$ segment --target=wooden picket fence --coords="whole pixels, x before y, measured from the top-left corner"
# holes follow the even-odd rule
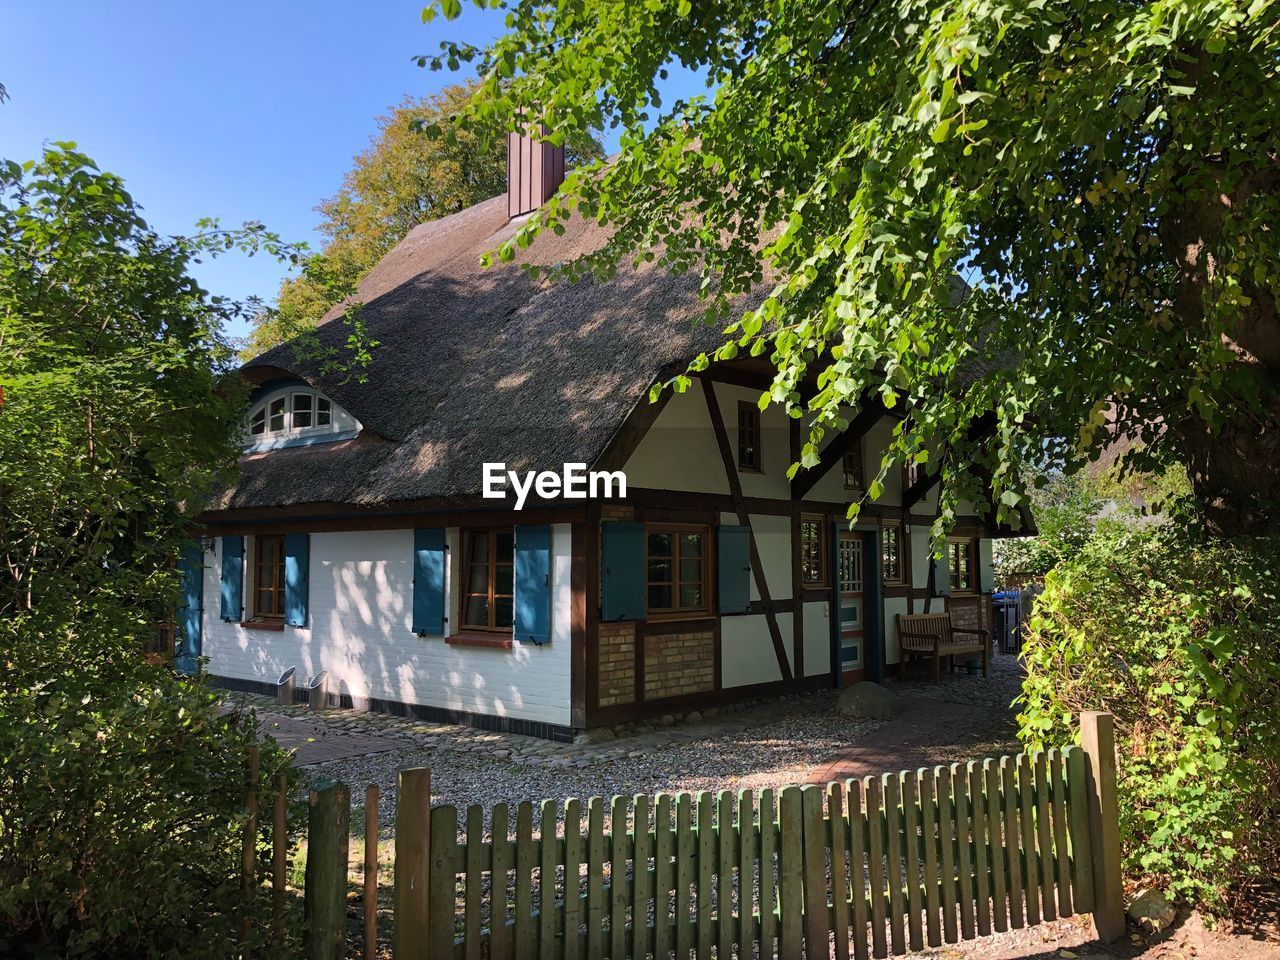
[[[586,960],[688,957],[880,958],[1089,912],[1105,940],[1123,934],[1113,732],[1109,714],[1083,714],[1083,746],[813,786],[772,790],[602,798],[468,808],[461,819],[455,806],[430,806],[430,776],[424,769],[401,771],[397,807],[394,944],[396,960]],[[332,960],[343,956],[347,790],[337,783],[313,794],[306,895],[310,956]],[[373,944],[375,917],[366,924],[366,956]]]

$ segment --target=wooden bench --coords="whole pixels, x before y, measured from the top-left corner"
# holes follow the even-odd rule
[[[953,627],[949,612],[918,614],[897,614],[897,626],[904,674],[907,656],[933,658],[934,685],[940,683],[941,658],[964,654],[981,653],[984,678],[988,675],[990,654],[989,633],[986,629],[970,629]]]

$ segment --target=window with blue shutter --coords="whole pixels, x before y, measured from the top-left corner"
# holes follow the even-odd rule
[[[179,672],[190,676],[197,672],[197,658],[202,654],[203,553],[200,543],[195,540],[184,543],[179,558],[178,566],[181,584],[181,606],[177,609],[176,621],[180,636],[175,666]]]
[[[222,536],[221,576],[220,581],[221,607],[220,616],[223,621],[238,622],[242,617],[242,603],[244,556],[244,537],[238,536]]]
[[[602,621],[643,620],[646,612],[645,599],[645,528],[643,524],[626,522],[607,522],[602,524]]]
[[[441,528],[420,528],[414,530],[414,563],[413,586],[412,631],[419,635],[443,635],[445,615],[445,573],[446,551],[445,530]]]
[[[309,533],[290,533],[285,536],[285,607],[284,620],[288,626],[306,627],[308,615],[309,573]]]
[[[542,645],[549,640],[550,604],[551,528],[546,525],[521,525],[515,529],[514,578],[514,640]]]
[[[723,614],[746,613],[750,605],[751,568],[750,563],[750,529],[742,526],[720,526],[717,531],[717,548],[718,566],[717,575],[718,597],[718,611]]]

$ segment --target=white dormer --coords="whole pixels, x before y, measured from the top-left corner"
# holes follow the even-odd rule
[[[255,394],[248,418],[244,446],[245,452],[256,452],[281,448],[339,441],[356,437],[362,425],[345,410],[321,392],[301,381],[285,385],[268,385],[269,389],[262,388]]]

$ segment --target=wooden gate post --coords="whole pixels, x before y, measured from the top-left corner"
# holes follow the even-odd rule
[[[1099,938],[1105,942],[1113,942],[1123,937],[1126,931],[1124,901],[1121,880],[1121,857],[1116,780],[1117,772],[1113,715],[1104,712],[1088,711],[1081,714],[1081,742],[1087,760],[1089,827],[1093,866],[1094,898],[1093,917]]]
[[[396,806],[394,882],[394,931],[393,954],[395,960],[427,960],[429,953],[428,933],[430,864],[430,809],[431,805],[430,772],[425,767],[399,770]]]
[[[304,956],[311,960],[342,960],[344,954],[349,841],[350,798],[348,788],[340,782],[327,781],[317,785],[310,798],[308,824],[308,842],[305,872],[304,907],[306,926],[304,941]]]

